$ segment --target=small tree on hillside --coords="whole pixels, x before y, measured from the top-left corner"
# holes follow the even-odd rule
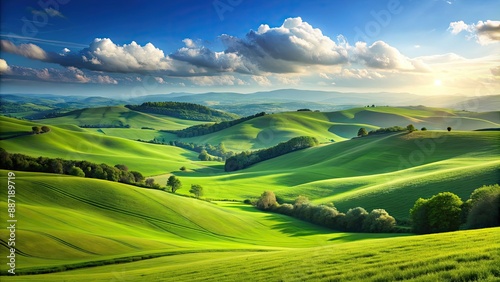
[[[208,154],[206,150],[202,150],[198,157],[201,161],[208,161],[210,160],[210,156]]]
[[[179,189],[182,187],[181,181],[176,177],[173,175],[168,178],[167,183],[166,185],[172,189],[170,190],[174,193]]]
[[[416,131],[416,129],[413,124],[410,124],[405,128],[410,132]]]
[[[422,131],[427,131],[427,128],[426,127],[422,127],[421,130]]]
[[[363,223],[363,231],[368,232],[374,232],[378,233],[391,232],[396,224],[395,218],[391,216],[383,209],[373,209],[368,215],[365,219]]]
[[[39,134],[41,131],[40,127],[36,126],[33,126],[32,129],[33,134]]]
[[[360,137],[368,135],[368,133],[366,129],[364,128],[360,128],[358,131],[358,132],[357,136]]]
[[[42,133],[46,133],[50,131],[50,128],[47,126],[42,126],[41,129]]]
[[[360,207],[355,207],[357,208],[349,209],[344,218],[345,222],[345,226],[347,231],[357,232],[361,232],[363,229],[363,223],[367,217],[368,213],[364,208]]]
[[[276,197],[273,191],[265,191],[258,200],[256,204],[256,207],[263,210],[269,210],[273,209],[278,206],[277,205]]]
[[[449,132],[453,129],[451,127],[447,127],[447,131]]]
[[[198,198],[199,198],[204,195],[203,187],[200,185],[196,184],[192,184],[190,189],[189,192],[193,194]]]
[[[186,171],[188,169],[184,166],[183,166],[179,169],[182,171]]]

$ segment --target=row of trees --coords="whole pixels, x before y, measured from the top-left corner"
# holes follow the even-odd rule
[[[97,164],[86,161],[62,160],[64,159],[41,157],[36,158],[20,154],[11,154],[2,148],[0,148],[0,168],[4,169],[13,170],[64,174],[90,178],[95,178],[131,184],[141,184],[144,179],[143,175],[139,172],[135,171],[129,171],[127,166],[120,164],[113,167],[105,164]]]
[[[120,122],[121,123],[115,124],[89,124],[79,125],[80,128],[128,128],[132,127],[128,124],[124,124]]]
[[[472,192],[468,200],[464,203],[456,194],[449,192],[443,192],[426,199],[420,198],[416,201],[410,213],[414,232],[421,234],[454,231],[460,228],[470,229],[500,226],[500,186],[496,184],[494,185],[480,187]]]
[[[285,203],[280,205],[277,201],[275,194],[271,191],[265,191],[255,203],[256,207],[262,210],[275,212],[298,218],[302,220],[333,229],[341,231],[356,232],[365,232],[380,233],[395,232],[396,220],[383,209],[375,209],[368,213],[365,209],[358,207],[348,210],[347,213],[341,213],[335,208],[333,204],[323,205],[313,205],[305,196],[300,196],[295,200],[294,204]]]
[[[298,150],[315,146],[319,144],[318,140],[316,138],[308,136],[302,136],[293,138],[288,141],[280,143],[277,145],[269,148],[251,152],[242,152],[231,157],[226,160],[225,165],[225,171],[227,172],[240,170],[250,166],[256,163],[276,157]]]
[[[211,121],[223,121],[232,120],[238,116],[211,109],[205,106],[200,105],[192,103],[174,102],[146,102],[140,105],[127,105],[124,106],[132,110],[143,112],[170,116],[173,117],[190,120]]]
[[[266,115],[265,111],[257,114],[229,121],[225,121],[213,124],[204,124],[192,126],[181,130],[171,131],[164,130],[167,132],[173,133],[177,135],[178,137],[182,138],[186,138],[204,135],[216,132],[233,126],[252,119]]]
[[[32,128],[32,132],[33,134],[37,134],[46,133],[50,131],[50,128],[47,126],[40,126],[42,127],[37,126],[33,126]]]

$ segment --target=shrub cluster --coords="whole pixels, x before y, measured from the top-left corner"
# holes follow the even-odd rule
[[[450,192],[445,192],[435,195],[428,199],[418,198],[410,212],[413,231],[420,234],[454,231],[458,230],[459,228],[470,229],[500,226],[500,186],[496,183],[495,185],[485,186],[478,188],[472,192],[470,197],[465,203],[456,195]]]
[[[225,171],[227,172],[240,170],[259,162],[283,155],[294,151],[311,147],[316,146],[319,144],[318,140],[316,138],[308,136],[302,136],[293,138],[288,141],[280,143],[277,145],[269,148],[251,152],[242,152],[231,157],[226,160],[225,167]]]
[[[395,231],[396,220],[383,209],[375,209],[369,213],[365,209],[358,207],[348,210],[345,214],[338,211],[333,204],[323,205],[313,205],[305,196],[300,196],[295,200],[294,204],[285,203],[280,205],[277,201],[275,194],[271,191],[265,191],[256,202],[255,206],[262,210],[270,211],[290,216],[325,227],[341,231],[356,232],[386,233]]]

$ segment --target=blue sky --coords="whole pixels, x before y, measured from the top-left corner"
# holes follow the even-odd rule
[[[427,95],[459,94],[472,95],[497,94],[500,84],[500,43],[499,1],[429,0],[337,1],[251,1],[247,0],[169,1],[88,1],[66,0],[15,1],[1,0],[0,93],[43,93],[89,95],[130,96],[156,93],[225,91],[246,92],[288,88],[359,92],[408,92]]]

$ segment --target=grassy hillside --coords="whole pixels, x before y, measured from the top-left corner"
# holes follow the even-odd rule
[[[183,165],[188,164],[195,168],[203,166],[191,163],[196,160],[198,154],[176,147],[150,144],[97,134],[91,133],[73,126],[66,126],[62,128],[51,126],[51,131],[45,134],[21,136],[0,141],[0,146],[11,153],[22,153],[35,157],[42,156],[72,160],[85,160],[97,163],[105,163],[112,166],[116,164],[125,164],[132,170],[139,171],[146,175],[160,174],[178,170]],[[2,136],[14,135],[31,131],[31,126],[40,124],[33,122],[22,121],[10,118],[0,117],[2,125]]]
[[[420,107],[375,107],[373,108],[357,108],[334,112],[291,112],[274,114],[256,118],[221,131],[203,136],[181,139],[186,142],[218,144],[223,142],[229,150],[239,151],[266,148],[288,140],[294,137],[307,135],[316,137],[322,143],[342,141],[356,136],[359,128],[363,127],[369,131],[380,127],[401,126],[412,124],[417,128],[425,127],[430,130],[445,130],[449,125],[455,130],[473,130],[481,128],[493,128],[500,127],[500,112],[481,113],[459,112],[447,109]]]
[[[112,125],[117,126],[122,125],[130,125],[131,128],[135,128],[150,127],[158,130],[163,129],[177,130],[194,125],[199,124],[204,122],[184,120],[171,117],[161,116],[134,111],[122,106],[114,106],[110,107],[88,108],[69,112],[60,117],[40,120],[39,123],[56,125],[65,124],[71,124],[80,126],[85,125]]]
[[[349,208],[362,206],[368,209],[383,208],[399,218],[408,218],[408,211],[418,197],[428,197],[443,191],[451,191],[466,199],[473,190],[485,184],[499,183],[500,162],[499,132],[449,132],[427,131],[419,132],[371,136],[307,149],[262,162],[243,170],[233,173],[225,174],[216,169],[203,173],[176,173],[184,183],[205,183],[207,197],[244,199],[257,197],[264,190],[272,190],[285,199],[292,200],[299,195],[304,195],[318,202],[333,202],[339,208],[345,211]]]
[[[97,261],[108,264],[119,258],[128,258],[147,255],[154,256],[179,253],[205,253],[215,251],[232,251],[236,250],[248,252],[276,250],[290,248],[301,248],[363,239],[389,237],[383,234],[359,234],[337,233],[288,217],[275,214],[262,213],[247,205],[232,203],[215,204],[174,195],[160,191],[140,188],[101,180],[37,173],[16,172],[16,218],[19,222],[16,234],[19,239],[16,243],[17,251],[18,272],[48,269],[52,267],[82,265]],[[2,182],[6,183],[7,171],[0,171]],[[7,198],[7,188],[0,192],[2,199]],[[7,210],[7,204],[3,199],[0,204],[2,210]],[[0,230],[1,237],[6,238],[8,230]],[[2,238],[2,249],[7,243]],[[0,268],[5,271],[6,264]]]

